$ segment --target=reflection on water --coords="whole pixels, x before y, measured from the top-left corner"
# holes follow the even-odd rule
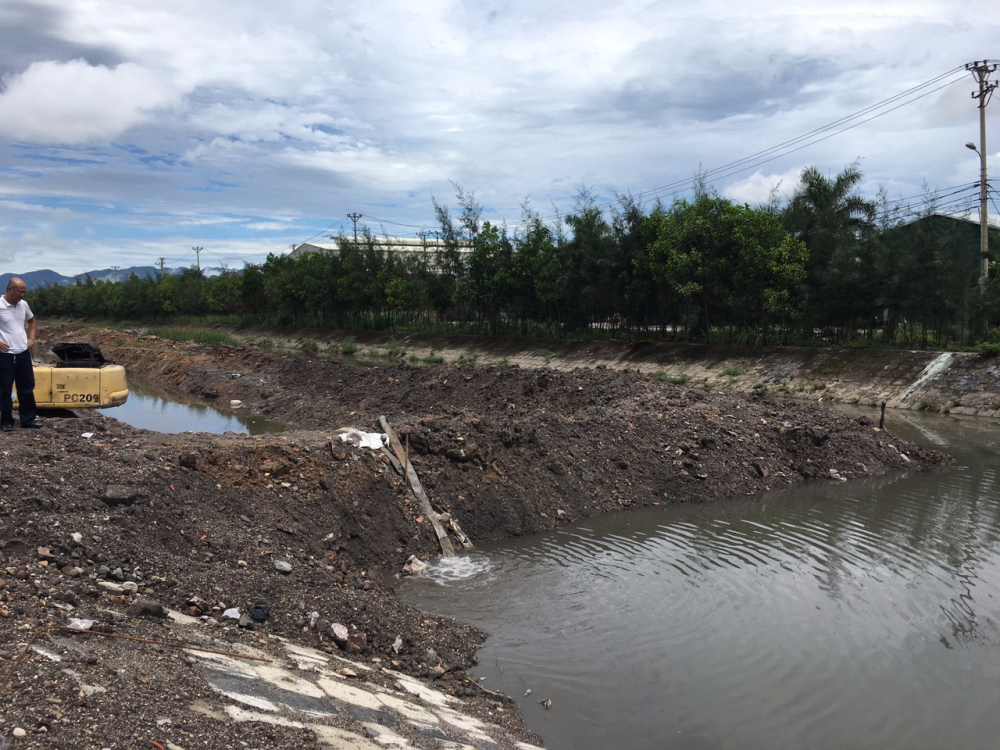
[[[902,748],[991,747],[1000,731],[995,689],[1000,672],[1000,501],[996,493],[997,434],[988,424],[923,417],[906,426],[894,416],[895,433],[951,452],[958,460],[954,470],[900,475],[849,483],[819,482],[729,503],[647,510],[594,519],[578,526],[477,550],[464,577],[431,569],[426,576],[405,582],[401,595],[411,604],[476,623],[491,633],[476,674],[519,700],[528,727],[540,733],[550,748]],[[550,712],[537,704],[545,698],[554,701]]]
[[[283,425],[243,413],[238,410],[221,411],[222,404],[209,404],[204,401],[178,395],[129,377],[129,399],[121,406],[103,410],[103,414],[136,427],[164,433],[178,433],[192,431],[220,434],[227,432],[251,435],[280,432],[284,429]]]

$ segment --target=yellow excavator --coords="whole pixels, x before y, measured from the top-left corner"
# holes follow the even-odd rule
[[[92,344],[81,342],[56,343],[52,348],[53,362],[35,362],[33,366],[35,381],[34,395],[38,409],[56,409],[105,408],[119,406],[125,403],[129,395],[126,375],[124,367],[110,363],[104,357],[99,348]],[[15,393],[15,406],[18,406]]]

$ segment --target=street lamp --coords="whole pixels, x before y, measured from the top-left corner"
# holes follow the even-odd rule
[[[980,234],[981,272],[980,284],[984,289],[988,276],[988,265],[989,261],[988,246],[988,223],[987,200],[987,164],[985,144],[985,132],[981,131],[982,148],[978,148],[973,142],[967,142],[965,146],[979,155],[981,164],[980,189],[980,218],[981,230]]]

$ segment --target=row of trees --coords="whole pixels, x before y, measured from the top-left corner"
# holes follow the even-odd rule
[[[903,223],[884,198],[872,202],[857,193],[863,175],[854,164],[833,178],[806,168],[791,200],[752,208],[731,202],[700,183],[693,199],[645,207],[627,195],[604,209],[584,190],[571,214],[548,222],[525,205],[518,230],[482,221],[483,210],[471,193],[457,189],[457,214],[435,202],[440,238],[420,252],[395,253],[367,230],[357,241],[339,237],[339,252],[269,256],[264,263],[208,279],[194,269],[160,279],[130,278],[120,283],[80,281],[74,286],[54,286],[34,291],[30,302],[40,314],[129,319],[223,316],[240,322],[349,328],[466,330],[494,334],[670,336],[747,343],[872,340],[909,345],[959,345],[979,338],[1000,313],[1000,288],[994,283],[978,288],[978,225],[937,215],[931,199],[919,221]]]

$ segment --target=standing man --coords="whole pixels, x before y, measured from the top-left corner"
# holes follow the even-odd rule
[[[16,383],[19,405],[19,415],[21,426],[25,428],[42,428],[37,419],[37,410],[33,391],[35,384],[31,352],[36,337],[36,322],[33,314],[24,299],[27,289],[25,282],[19,278],[15,277],[10,280],[5,293],[0,299],[0,429],[11,432],[14,428],[12,388]]]

